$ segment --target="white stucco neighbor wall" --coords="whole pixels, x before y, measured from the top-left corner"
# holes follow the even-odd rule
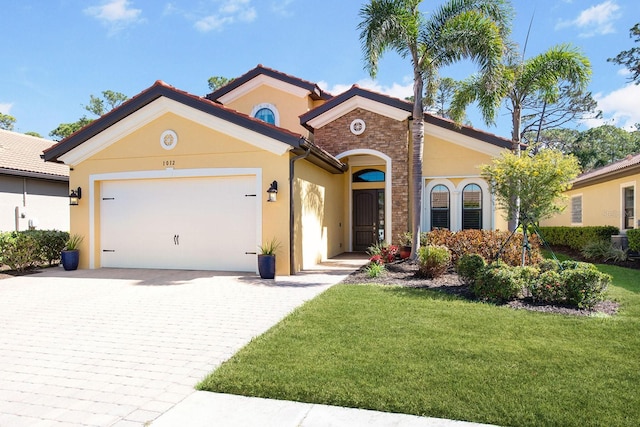
[[[0,231],[19,231],[28,230],[30,225],[42,230],[49,229],[68,231],[70,226],[69,198],[68,183],[63,181],[50,181],[20,177],[0,176]]]

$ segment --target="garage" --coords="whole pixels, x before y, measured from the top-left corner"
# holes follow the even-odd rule
[[[258,241],[258,209],[255,174],[234,176],[166,178],[162,179],[135,179],[102,181],[100,185],[100,254],[102,267],[134,268],[185,269],[256,272],[256,253]]]

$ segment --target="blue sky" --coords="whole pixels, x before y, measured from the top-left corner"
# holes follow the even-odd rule
[[[318,83],[334,95],[354,84],[402,98],[411,94],[411,63],[390,52],[384,57],[376,80],[371,80],[364,70],[358,30],[359,10],[365,2],[352,0],[211,0],[189,1],[135,0],[23,0],[4,3],[0,17],[0,39],[4,41],[0,71],[0,112],[16,117],[15,130],[19,132],[36,131],[45,137],[61,123],[75,121],[82,116],[90,94],[99,95],[104,90],[119,91],[131,97],[160,80],[197,95],[208,93],[207,80],[212,75],[235,77],[260,64]],[[569,42],[582,49],[592,62],[593,75],[590,87],[604,113],[604,121],[623,127],[640,122],[640,86],[629,83],[627,71],[605,60],[634,45],[628,31],[640,18],[638,0],[514,0],[513,40],[523,45],[532,16],[533,24],[526,57],[540,53],[555,44]],[[506,137],[510,135],[509,121],[505,111],[495,127],[487,127],[472,110],[469,116],[474,126]],[[443,76],[464,78],[474,71],[473,64],[463,63],[441,71]],[[426,13],[441,2],[425,0],[420,8]],[[582,124],[582,129],[602,123]]]

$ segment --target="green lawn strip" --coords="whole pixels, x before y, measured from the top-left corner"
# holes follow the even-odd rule
[[[636,425],[640,415],[640,371],[637,365],[640,346],[640,273],[604,265],[603,270],[615,277],[611,295],[622,304],[620,315],[611,318],[566,316],[522,311],[459,299],[433,291],[398,287],[338,285],[301,307],[265,334],[257,338],[204,380],[198,387],[204,390],[431,416],[505,425],[547,425],[570,426],[597,425]]]

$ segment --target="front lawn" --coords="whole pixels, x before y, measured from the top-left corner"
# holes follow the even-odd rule
[[[640,271],[608,266],[598,266],[615,278],[608,297],[621,302],[620,313],[613,317],[582,317],[530,312],[465,300],[431,290],[371,285],[338,285],[301,307],[269,331],[256,339],[205,379],[197,388],[203,390],[404,413],[513,426],[577,426],[594,425],[637,426],[640,418]]]

